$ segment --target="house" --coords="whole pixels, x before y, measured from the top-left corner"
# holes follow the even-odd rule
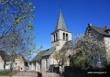
[[[0,71],[4,70],[4,61],[1,55],[0,57]]]
[[[0,71],[6,70],[5,69],[5,65],[6,57],[7,57],[5,52],[1,50],[0,51]]]
[[[22,56],[21,55],[17,55],[15,58],[15,60],[13,64],[13,70],[18,71],[24,71],[28,70],[27,66],[28,66],[26,59]]]
[[[10,55],[6,55],[5,60],[5,70],[10,70],[11,68],[11,59]]]
[[[72,41],[71,42],[72,38],[72,33],[67,30],[66,25],[64,21],[63,15],[61,11],[60,10],[60,14],[58,18],[58,19],[54,32],[51,33],[51,41],[52,47],[50,48],[39,52],[35,58],[32,60],[36,61],[36,71],[46,72],[47,71],[52,71],[53,69],[53,67],[58,66],[58,64],[54,57],[52,56],[56,53],[54,52],[60,51],[65,45],[67,48],[71,47]],[[68,65],[69,65],[68,61],[67,64]],[[70,54],[66,55],[69,56],[69,55]]]
[[[105,49],[106,53],[105,51],[106,59],[107,63],[110,63],[110,27],[105,27],[107,26],[103,27],[99,27],[92,24],[88,24],[88,28],[87,26],[85,34],[91,37],[92,39],[100,41],[103,41],[105,46]]]
[[[16,56],[14,60],[14,62],[12,66],[13,70],[16,71],[24,71],[28,70],[28,63],[26,59],[21,55],[16,54]],[[6,71],[11,70],[11,62],[12,64],[11,56],[9,55],[4,51],[0,50],[0,71]]]

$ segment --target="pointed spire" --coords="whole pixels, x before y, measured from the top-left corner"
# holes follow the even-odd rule
[[[55,30],[62,30],[67,31],[67,30],[64,20],[63,15],[60,9],[60,13],[57,23]]]

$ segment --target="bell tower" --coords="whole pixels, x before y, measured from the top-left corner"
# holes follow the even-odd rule
[[[55,30],[52,34],[51,32],[51,36],[52,46],[55,47],[57,48],[55,49],[61,49],[64,44],[68,41],[72,40],[72,34],[69,32],[68,31],[65,24],[62,12],[60,10],[59,18],[58,16],[57,24],[55,28]]]

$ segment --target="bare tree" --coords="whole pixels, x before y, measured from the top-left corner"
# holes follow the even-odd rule
[[[59,66],[61,66],[65,64],[67,59],[64,52],[63,52],[59,50],[60,51],[55,51],[54,55],[53,56],[54,58],[57,62]]]
[[[32,14],[33,10],[33,6],[32,3],[27,0],[3,0],[1,1],[0,2],[0,7],[1,5],[0,12],[0,39],[4,38],[7,34],[8,35],[9,32],[12,31],[13,28],[17,28],[18,30],[18,26],[16,25],[21,25],[26,26],[27,23],[29,23],[29,21],[27,21],[33,17]]]
[[[31,52],[33,45],[33,28],[32,23],[33,17],[34,7],[32,3],[28,0],[0,0],[0,50],[4,50],[8,52],[11,56],[11,71],[13,71],[13,70],[12,66],[16,55],[16,52],[23,53],[27,54],[25,53],[27,52],[31,53]]]
[[[62,50],[56,51],[54,52],[53,57],[56,61],[57,62],[59,67],[61,68],[59,68],[61,75],[64,71],[64,67],[67,62],[68,58],[68,56],[67,56],[65,51],[63,49],[65,48],[60,49]]]

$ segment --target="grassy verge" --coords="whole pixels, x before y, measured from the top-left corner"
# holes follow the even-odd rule
[[[10,76],[11,72],[9,71],[0,71],[0,76]]]

